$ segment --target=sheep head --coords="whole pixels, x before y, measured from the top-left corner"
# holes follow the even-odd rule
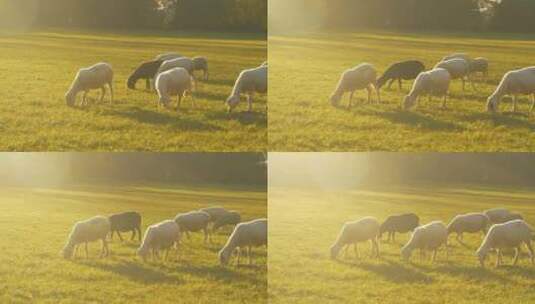
[[[239,95],[232,95],[234,96],[230,96],[225,102],[227,106],[227,110],[230,114],[234,108],[239,104],[240,100],[240,99]]]
[[[408,110],[412,108],[413,107],[416,100],[416,98],[412,97],[409,95],[407,95],[406,97],[405,95],[402,105],[403,110]]]
[[[332,260],[336,259],[338,255],[341,248],[336,244],[330,247],[330,256]]]
[[[76,93],[75,93],[71,90],[65,94],[65,98],[67,106],[74,106],[74,105],[76,98]]]
[[[487,106],[487,112],[491,112],[492,113],[496,112],[497,108],[498,99],[500,99],[497,96],[493,95],[487,99],[487,103],[486,108]]]
[[[127,87],[130,89],[135,90],[135,86],[138,79],[136,75],[132,74],[133,75],[130,75],[127,81]]]
[[[72,258],[74,250],[74,246],[70,244],[67,244],[63,249],[61,253],[62,255],[65,259],[69,259]]]
[[[408,262],[410,258],[412,252],[411,248],[409,248],[406,244],[401,250],[401,256],[404,261]]]
[[[229,250],[222,249],[219,253],[218,255],[220,263],[223,266],[227,265],[229,261],[230,257],[230,256],[232,252],[233,251]]]

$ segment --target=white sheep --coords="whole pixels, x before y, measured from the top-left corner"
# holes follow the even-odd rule
[[[268,228],[267,219],[258,219],[238,224],[234,229],[223,248],[219,252],[219,258],[221,265],[227,265],[234,250],[238,248],[237,265],[241,264],[240,263],[241,250],[247,247],[247,252],[249,264],[252,264],[251,247],[267,246]]]
[[[470,63],[470,73],[481,73],[484,79],[486,79],[488,75],[488,70],[489,62],[487,58],[482,57],[478,57],[473,59]]]
[[[263,94],[267,93],[268,83],[268,69],[267,64],[266,66],[262,66],[251,69],[243,70],[239,75],[235,82],[233,89],[230,95],[225,102],[229,113],[240,103],[240,94],[247,94],[248,110],[250,113],[252,110],[253,95],[256,93],[260,93]]]
[[[451,77],[448,71],[442,68],[436,68],[432,70],[420,73],[414,82],[411,91],[404,98],[402,107],[405,109],[410,109],[417,103],[420,96],[423,95],[428,95],[431,102],[431,96],[437,96],[443,98],[442,108],[445,108],[448,95],[450,80],[451,82]]]
[[[155,86],[159,97],[158,104],[158,108],[162,107],[171,108],[171,96],[177,95],[177,111],[179,110],[182,98],[185,98],[187,92],[190,94],[192,101],[192,106],[195,107],[195,99],[192,93],[192,79],[189,73],[183,68],[175,68],[160,74],[156,77]]]
[[[152,254],[153,259],[159,258],[159,250],[166,250],[165,260],[167,260],[170,249],[174,247],[177,252],[177,258],[179,255],[180,230],[178,225],[172,220],[166,220],[159,223],[149,226],[146,231],[141,246],[138,248],[137,253],[144,261]]]
[[[80,221],[75,223],[71,231],[67,242],[62,251],[63,257],[67,259],[75,256],[78,249],[81,244],[85,244],[86,259],[89,255],[88,250],[88,243],[100,240],[102,241],[101,257],[109,255],[109,251],[106,239],[110,231],[111,224],[108,218],[103,216],[96,216],[84,221]]]
[[[368,63],[362,63],[351,69],[345,71],[341,76],[335,90],[330,97],[330,101],[333,106],[338,106],[341,99],[346,92],[350,92],[349,105],[351,109],[354,92],[358,90],[366,89],[368,93],[368,103],[371,103],[372,90],[375,90],[377,95],[377,103],[380,103],[380,94],[376,83],[377,73],[374,67]]]
[[[110,64],[106,63],[99,63],[89,67],[80,69],[76,75],[75,78],[65,96],[67,106],[73,106],[76,101],[76,97],[79,92],[83,92],[82,105],[86,105],[86,98],[88,91],[95,89],[101,89],[101,94],[100,101],[103,101],[106,91],[105,85],[109,87],[111,96],[110,99],[110,103],[113,103],[113,70]]]
[[[455,216],[448,225],[447,228],[448,234],[457,233],[456,238],[458,242],[462,243],[463,233],[475,233],[480,232],[486,233],[490,220],[485,214],[481,213],[469,213]]]
[[[449,73],[451,79],[461,79],[462,83],[462,88],[464,92],[466,79],[466,77],[475,91],[475,88],[470,76],[470,66],[469,62],[464,59],[460,58],[453,58],[455,59],[450,59],[446,61],[439,62],[433,69],[441,68],[446,69]]]
[[[421,226],[415,229],[409,241],[401,248],[401,255],[404,260],[408,262],[413,250],[420,249],[421,257],[423,257],[424,252],[427,250],[433,250],[432,261],[433,263],[435,261],[438,249],[443,245],[446,247],[446,260],[448,256],[448,250],[447,241],[448,231],[445,225],[440,221],[435,221]]]
[[[473,61],[469,55],[465,53],[455,53],[450,55],[449,55],[442,58],[441,62],[447,61],[453,59],[462,59],[466,61],[467,63],[471,63]]]
[[[155,60],[164,61],[179,58],[184,56],[178,53],[172,52],[168,52],[170,53],[166,53],[158,55],[155,58]]]
[[[485,259],[491,249],[497,249],[497,257],[496,266],[500,266],[502,263],[502,249],[515,248],[515,253],[513,261],[513,265],[516,265],[521,247],[522,244],[526,244],[530,254],[531,263],[534,264],[534,256],[533,249],[531,245],[532,235],[533,230],[524,220],[515,220],[504,223],[493,225],[489,230],[485,238],[476,253],[479,259],[481,266],[484,267]]]
[[[225,216],[229,213],[228,212],[225,208],[216,206],[214,207],[209,207],[200,209],[199,211],[205,212],[209,214],[210,215],[210,219],[209,222],[212,223],[216,222],[216,221]]]
[[[504,220],[512,213],[510,211],[504,208],[493,208],[495,209],[490,209],[483,212],[489,219],[491,224],[502,223],[506,220]]]
[[[508,95],[512,95],[513,99],[513,112],[516,112],[517,95],[520,94],[527,95],[531,95],[532,104],[528,113],[532,112],[535,106],[535,66],[534,66],[516,70],[510,71],[505,74],[496,89],[487,101],[487,111],[492,112],[496,112],[498,108],[499,103],[503,96]]]
[[[211,236],[209,228],[208,230],[208,225],[210,221],[210,216],[208,213],[201,211],[192,211],[185,213],[179,214],[175,217],[174,221],[176,222],[180,229],[181,233],[185,233],[189,236],[189,232],[196,232],[202,230],[204,233],[204,240],[205,242],[209,240],[211,241]]]
[[[341,249],[346,248],[345,252],[347,255],[347,250],[352,243],[353,243],[355,252],[357,258],[361,258],[357,247],[359,242],[371,241],[372,247],[372,256],[379,257],[379,249],[377,239],[379,235],[380,224],[376,218],[372,217],[365,217],[361,219],[353,222],[348,222],[344,224],[335,242],[330,249],[331,258],[336,259]]]

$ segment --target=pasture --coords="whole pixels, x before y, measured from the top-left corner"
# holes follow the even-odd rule
[[[99,259],[100,242],[89,243],[90,258],[86,259],[84,253],[74,260],[65,260],[59,255],[74,222],[100,214],[104,215],[129,210],[139,211],[143,217],[143,231],[151,224],[174,217],[177,213],[214,205],[218,205],[241,212],[244,221],[267,216],[266,195],[264,190],[253,188],[208,187],[159,185],[136,185],[130,186],[117,185],[108,187],[86,186],[55,188],[2,188],[0,202],[0,228],[3,232],[0,260],[0,303],[56,303],[60,302],[77,303],[173,303],[177,302],[190,303],[262,303],[267,301],[267,254],[264,248],[253,249],[253,265],[221,267],[217,255],[231,232],[231,227],[224,228],[214,236],[214,244],[204,244],[202,233],[193,233],[189,241],[185,236],[181,244],[182,258],[177,262],[173,251],[167,263],[149,261],[144,263],[136,255],[138,241],[130,241],[130,233],[123,233],[124,243],[120,242],[116,235],[109,245],[111,252],[110,258]]]
[[[409,234],[396,234],[396,243],[386,243],[386,234],[379,244],[381,258],[371,258],[370,242],[359,244],[362,260],[356,260],[352,247],[345,258],[342,251],[337,261],[331,260],[329,250],[344,223],[366,216],[374,216],[381,222],[389,215],[415,211],[423,225],[435,219],[448,223],[455,214],[479,211],[499,207],[504,207],[520,212],[530,224],[535,224],[535,209],[533,205],[535,194],[534,189],[506,188],[460,185],[430,185],[422,184],[412,186],[365,187],[350,191],[323,191],[316,189],[305,190],[280,188],[269,188],[269,295],[272,303],[507,303],[529,303],[534,302],[535,266],[530,264],[525,246],[516,268],[511,266],[512,253],[504,255],[505,266],[494,268],[495,254],[488,256],[486,269],[481,269],[475,253],[482,240],[482,234],[464,234],[465,248],[455,240],[455,234],[449,236],[450,256],[446,262],[444,250],[439,251],[436,262],[431,265],[429,253],[427,260],[421,261],[417,252],[413,252],[410,263],[401,262],[400,249],[409,238]]]
[[[270,36],[270,80],[269,144],[271,150],[278,151],[449,151],[535,151],[535,118],[527,115],[530,104],[527,96],[521,96],[517,114],[511,112],[511,98],[505,97],[501,105],[499,114],[486,113],[486,99],[492,93],[506,71],[535,64],[535,42],[532,36],[504,34],[418,33],[365,32],[322,32],[296,35],[280,35]],[[476,81],[477,91],[473,91],[468,84],[466,93],[462,92],[460,80],[453,80],[450,89],[450,98],[446,110],[440,109],[442,99],[436,98],[431,102],[423,97],[418,107],[410,111],[400,110],[400,103],[411,87],[413,81],[404,81],[402,92],[398,90],[396,82],[390,90],[383,87],[381,91],[382,105],[366,104],[366,90],[356,92],[353,109],[347,110],[349,97],[347,93],[341,102],[342,108],[331,107],[329,96],[334,90],[342,72],[363,62],[372,63],[380,75],[394,62],[412,59],[421,60],[429,70],[444,56],[456,52],[466,52],[472,57],[486,57],[490,60],[489,79]]]
[[[231,116],[223,103],[230,93],[240,70],[260,65],[267,57],[267,44],[264,36],[253,34],[185,32],[92,32],[54,31],[50,30],[13,35],[0,35],[0,80],[3,88],[0,93],[0,150],[20,151],[264,151],[267,144],[267,130],[266,96],[256,95],[252,113],[247,112],[245,99]],[[183,100],[180,112],[156,109],[157,93],[145,90],[145,81],[139,81],[135,91],[126,89],[127,78],[141,62],[153,59],[156,55],[169,52],[178,52],[185,56],[204,56],[208,58],[210,71],[210,81],[200,81],[198,92],[194,93],[198,107],[192,108],[190,97]],[[79,68],[90,66],[101,61],[109,62],[114,68],[115,104],[109,105],[109,95],[99,104],[100,90],[92,91],[89,95],[89,106],[75,109],[66,106],[64,95],[69,88]]]

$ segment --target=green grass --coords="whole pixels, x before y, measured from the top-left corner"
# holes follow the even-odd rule
[[[487,114],[485,109],[486,99],[495,88],[505,71],[532,65],[535,61],[535,43],[533,36],[480,34],[412,33],[363,32],[359,33],[332,32],[295,35],[269,36],[270,83],[269,142],[270,150],[279,151],[366,151],[370,150],[395,151],[535,151],[535,117],[527,117],[528,97],[523,95],[520,101],[520,113],[512,114],[510,98],[505,98],[500,110],[506,112],[498,115]],[[333,108],[328,99],[343,71],[360,63],[367,62],[373,64],[381,75],[391,63],[414,58],[423,61],[427,68],[431,68],[444,56],[455,52],[466,52],[473,57],[486,56],[490,61],[490,74],[487,83],[477,83],[479,91],[474,93],[469,86],[464,97],[459,80],[453,81],[449,91],[451,96],[447,110],[439,110],[440,102],[437,97],[430,104],[425,97],[417,109],[410,111],[399,110],[400,102],[410,89],[412,82],[405,81],[403,91],[399,92],[396,85],[390,90],[382,89],[382,105],[366,105],[366,91],[358,91],[356,100],[358,104],[351,110]],[[341,105],[347,106],[349,95],[345,95]]]
[[[482,239],[482,234],[465,234],[466,249],[450,237],[450,257],[446,262],[444,250],[439,252],[436,264],[431,264],[430,260],[420,261],[416,252],[409,263],[401,262],[400,248],[409,239],[407,234],[397,235],[395,244],[380,242],[381,259],[370,258],[370,243],[360,243],[362,259],[357,261],[352,249],[345,258],[342,252],[338,261],[330,260],[329,248],[334,242],[342,226],[346,221],[355,220],[365,216],[373,216],[382,222],[388,215],[414,211],[421,219],[421,223],[427,223],[433,220],[442,220],[447,224],[455,214],[479,211],[496,207],[504,207],[520,212],[531,224],[535,223],[535,209],[532,203],[535,198],[535,189],[523,189],[445,185],[441,186],[417,185],[401,187],[393,186],[380,188],[368,187],[352,191],[328,191],[269,188],[269,216],[270,220],[269,243],[269,296],[272,303],[528,303],[534,302],[535,266],[530,264],[525,247],[517,267],[510,266],[512,255],[503,256],[507,266],[494,269],[495,255],[491,253],[485,269],[480,268],[475,252]]]
[[[90,258],[86,260],[84,254],[74,260],[65,260],[59,255],[74,222],[97,215],[132,210],[139,211],[143,217],[143,230],[149,225],[173,217],[178,213],[212,205],[218,205],[239,211],[245,221],[267,215],[266,194],[263,190],[242,188],[202,187],[151,185],[147,186],[73,187],[57,189],[38,189],[2,188],[0,202],[0,228],[3,232],[0,252],[0,303],[174,303],[178,301],[184,303],[262,303],[267,301],[267,254],[264,248],[253,249],[255,265],[221,267],[216,254],[224,244],[231,231],[230,227],[216,234],[213,244],[204,244],[202,233],[193,233],[190,241],[186,239],[180,244],[183,252],[181,261],[176,261],[173,253],[167,263],[149,261],[145,264],[134,254],[140,243],[130,240],[130,233],[124,233],[125,242],[121,243],[116,237],[109,247],[112,255],[108,258],[99,259],[100,242],[90,244]]]
[[[2,86],[0,93],[0,150],[25,151],[233,151],[260,151],[266,149],[267,139],[266,95],[256,97],[252,113],[246,113],[246,103],[242,101],[235,114],[228,116],[223,102],[230,93],[234,82],[241,70],[259,65],[267,57],[267,47],[265,37],[251,34],[186,32],[170,33],[148,32],[122,32],[118,33],[100,32],[41,31],[9,36],[0,34],[0,82]],[[126,78],[142,61],[149,60],[163,52],[178,52],[187,56],[205,55],[209,61],[211,80],[200,83],[196,96],[197,108],[193,109],[189,98],[183,101],[180,113],[156,109],[157,93],[146,91],[144,81],[138,82],[136,91],[126,89]],[[101,61],[109,62],[114,67],[115,104],[110,106],[107,98],[104,103],[97,103],[100,91],[94,91],[89,95],[94,103],[83,109],[73,109],[66,106],[64,96],[79,68],[88,66]]]

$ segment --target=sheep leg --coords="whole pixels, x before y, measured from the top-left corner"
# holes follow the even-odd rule
[[[109,85],[110,93],[110,104],[113,104],[114,100],[114,91],[112,82],[109,82],[108,87]]]
[[[103,102],[105,95],[106,91],[104,86],[102,87],[101,88],[101,95],[99,101],[99,102]]]
[[[379,104],[381,103],[380,92],[380,91],[377,86],[378,85],[374,85],[373,87],[376,92],[377,96],[377,102],[375,103]]]
[[[182,97],[181,93],[180,95],[179,93],[177,96],[177,109],[176,107],[177,112],[179,111],[181,103]]]
[[[533,111],[535,107],[535,93],[531,95],[531,99],[532,103],[529,111],[530,115],[532,111]]]
[[[532,264],[535,264],[534,255],[534,253],[531,243],[532,242],[528,240],[526,243],[526,246],[529,252],[530,260]]]
[[[354,245],[354,249],[356,256],[357,259],[360,259],[360,253],[358,249],[358,245],[355,241]]]
[[[442,109],[446,109],[447,108],[446,105],[448,95],[446,93],[443,97]]]
[[[518,258],[520,251],[520,247],[516,247],[514,250],[514,254],[513,261],[512,265],[515,266],[516,266],[517,262],[518,262]]]
[[[136,233],[136,229],[134,229],[130,232],[132,232],[131,239],[131,241],[135,239]]]
[[[368,95],[367,103],[370,104],[371,104],[371,97],[372,99],[371,95],[372,95],[371,85],[370,85],[366,88]]]
[[[123,242],[123,239],[119,231],[117,229],[117,233],[121,242]]]
[[[353,104],[353,98],[354,92],[353,90],[350,94],[349,101],[348,109],[351,109]]]
[[[402,79],[400,78],[398,78],[398,81],[399,91],[403,90],[402,89]]]
[[[207,243],[208,239],[208,232],[206,228],[203,228],[204,234],[204,243]]]
[[[248,246],[247,249],[248,261],[249,265],[252,265],[251,249],[251,246]]]
[[[513,100],[513,105],[512,110],[515,114],[516,112],[516,110],[517,106],[516,108],[517,99],[516,95],[513,95],[513,99],[512,102]]]
[[[87,98],[86,100],[87,95],[87,91],[84,91],[83,95],[82,96],[82,104],[80,105],[85,106],[87,105]]]
[[[108,256],[109,254],[109,250],[107,242],[105,239],[102,239],[102,243],[105,254],[105,256]]]
[[[252,105],[253,99],[252,94],[254,93],[251,93],[247,95],[248,110],[246,111],[251,112],[252,112]]]
[[[497,258],[496,267],[499,267],[500,266],[502,261],[501,262],[502,254],[500,249],[497,249]]]
[[[240,264],[241,250],[241,249],[242,248],[238,248],[237,251],[237,266],[241,265]]]
[[[86,255],[86,259],[89,258],[88,248],[88,244],[89,243],[85,242],[85,249]]]

